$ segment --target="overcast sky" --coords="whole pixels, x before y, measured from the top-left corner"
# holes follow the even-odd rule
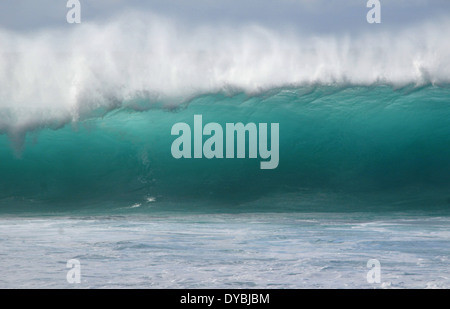
[[[232,24],[249,23],[258,23],[272,28],[293,27],[305,32],[323,33],[344,32],[352,32],[366,29],[371,26],[372,29],[401,28],[425,20],[432,20],[441,16],[450,16],[450,0],[381,0],[382,6],[382,25],[371,25],[366,22],[366,14],[369,9],[366,6],[367,0],[146,0],[81,0],[82,10],[82,23],[99,22],[106,19],[111,19],[127,10],[149,11],[175,19],[180,23],[205,25],[220,23]],[[0,0],[0,28],[22,32],[57,27],[61,28],[76,26],[67,24],[66,19],[66,0]]]

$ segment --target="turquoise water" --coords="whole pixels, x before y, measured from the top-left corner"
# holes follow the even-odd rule
[[[169,288],[448,288],[450,284],[449,264],[450,156],[450,88],[443,86],[406,87],[399,89],[381,85],[368,87],[318,86],[276,89],[252,95],[238,92],[201,95],[176,104],[141,97],[123,102],[114,109],[90,112],[77,121],[62,126],[58,123],[50,123],[27,132],[5,132],[0,137],[0,287],[89,288],[129,287]],[[170,150],[174,137],[169,133],[176,122],[185,122],[193,126],[194,115],[202,115],[204,123],[280,123],[280,163],[275,170],[260,170],[260,159],[173,159]],[[81,284],[68,284],[66,262],[75,258],[81,262]],[[366,281],[368,259],[378,259],[381,264],[381,283],[371,284]]]
[[[366,207],[399,210],[404,207],[448,210],[450,203],[450,88],[429,86],[421,88],[408,87],[400,89],[384,86],[362,87],[312,87],[276,89],[252,96],[241,93],[231,94],[209,94],[196,97],[176,106],[141,98],[124,102],[121,107],[111,111],[98,110],[85,116],[84,120],[58,128],[42,128],[18,137],[4,134],[0,136],[0,211],[13,212],[23,209],[29,211],[63,210],[67,207],[75,210],[85,208],[109,211],[112,203],[116,207],[138,204],[163,208],[184,205],[186,210],[231,208],[238,211],[245,211],[245,206],[254,209],[277,211],[318,210],[332,211],[350,208],[359,212]],[[175,136],[171,136],[171,127],[178,122],[185,122],[193,127],[194,115],[203,115],[203,123],[216,122],[225,127],[225,123],[280,123],[280,160],[278,168],[271,170],[259,170],[260,159],[174,159],[170,152]]]

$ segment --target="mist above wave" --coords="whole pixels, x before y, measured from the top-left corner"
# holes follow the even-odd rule
[[[123,102],[137,98],[145,98],[152,102],[182,102],[198,94],[225,91],[241,91],[256,93],[276,87],[318,84],[369,85],[382,83],[395,86],[431,84],[445,84],[450,82],[450,41],[444,39],[450,26],[450,20],[437,20],[405,30],[354,36],[314,36],[293,30],[288,33],[253,25],[234,27],[230,25],[189,27],[157,15],[129,13],[108,22],[75,24],[69,31],[53,29],[25,34],[21,34],[0,30],[0,131],[18,139],[28,131],[50,126],[56,128],[71,122],[76,122],[96,109],[108,110],[122,106]]]

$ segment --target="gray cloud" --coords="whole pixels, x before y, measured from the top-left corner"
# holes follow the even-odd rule
[[[113,18],[126,10],[149,11],[173,18],[180,23],[193,24],[205,24],[230,23],[234,24],[255,23],[277,28],[289,26],[297,28],[301,31],[326,33],[337,32],[352,32],[373,27],[365,22],[365,16],[368,11],[365,0],[211,0],[152,0],[148,1],[128,0],[81,0],[82,6],[82,22],[95,22]],[[2,0],[0,4],[0,28],[18,31],[31,31],[44,28],[55,27],[63,28],[73,26],[66,23],[66,0],[24,0],[6,1]],[[392,0],[382,1],[382,25],[377,25],[379,29],[402,27],[425,20],[430,20],[441,16],[450,14],[450,2],[446,0]]]

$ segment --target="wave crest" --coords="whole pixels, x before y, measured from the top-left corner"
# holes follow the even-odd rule
[[[438,20],[396,33],[368,33],[356,37],[344,36],[312,36],[293,32],[283,33],[256,25],[250,25],[237,29],[230,26],[189,28],[178,25],[175,21],[156,15],[141,15],[134,13],[124,15],[111,22],[100,24],[85,23],[74,27],[68,32],[54,29],[25,35],[0,30],[0,133],[20,136],[25,132],[45,126],[57,127],[70,122],[76,122],[85,115],[99,109],[110,110],[121,106],[123,102],[138,97],[144,97],[153,102],[182,102],[200,93],[213,93],[235,89],[249,93],[257,93],[275,87],[297,86],[315,84],[344,84],[356,85],[389,84],[395,86],[433,84],[448,84],[450,80],[450,41],[444,39],[450,26],[450,19]]]

